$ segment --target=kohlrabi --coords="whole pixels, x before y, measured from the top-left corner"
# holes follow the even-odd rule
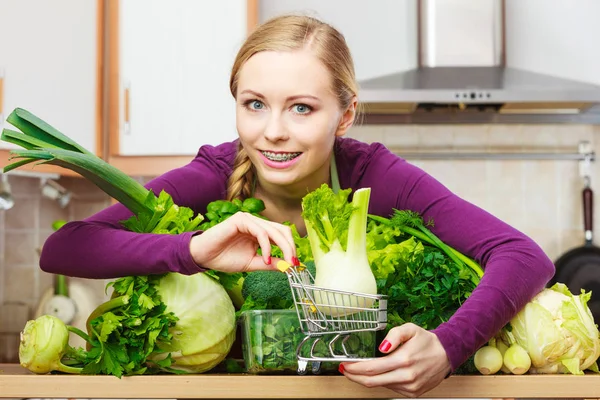
[[[324,183],[322,186],[304,197],[302,203],[302,217],[305,223],[316,268],[314,286],[329,290],[351,292],[356,295],[343,294],[319,290],[314,292],[314,298],[320,311],[327,315],[336,317],[351,314],[358,308],[370,308],[374,300],[361,296],[361,294],[376,295],[377,291],[376,281],[368,261],[366,245],[366,231],[368,208],[371,188],[364,188],[356,190],[353,195],[352,202],[347,201],[351,189],[340,190],[337,194]]]
[[[54,371],[77,374],[82,372],[82,368],[68,366],[63,363],[63,357],[68,358],[75,356],[77,358],[76,350],[72,348],[68,345],[69,333],[69,329],[61,320],[54,316],[48,315],[43,315],[34,320],[29,320],[26,324],[21,334],[19,350],[20,365],[37,374],[44,374]],[[74,328],[77,334],[82,333]]]

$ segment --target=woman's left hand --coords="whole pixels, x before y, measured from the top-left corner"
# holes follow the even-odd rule
[[[382,386],[395,391],[406,397],[417,397],[429,391],[441,383],[451,370],[450,364],[445,351],[435,334],[425,330],[412,323],[408,323],[391,329],[385,339],[380,345],[380,351],[389,355],[372,360],[348,363],[342,363],[340,369],[348,379],[368,387],[377,387]]]

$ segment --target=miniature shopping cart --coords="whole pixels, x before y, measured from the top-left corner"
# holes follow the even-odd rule
[[[387,322],[387,296],[381,295],[373,295],[321,288],[314,285],[314,278],[310,272],[304,265],[297,267],[291,267],[286,271],[289,280],[300,325],[305,337],[297,347],[298,374],[305,375],[308,362],[312,363],[312,372],[317,375],[321,370],[321,362],[363,361],[371,358],[351,351],[350,341],[362,334],[371,332],[374,338],[374,332],[385,329]],[[374,353],[375,339],[372,339],[372,353]]]

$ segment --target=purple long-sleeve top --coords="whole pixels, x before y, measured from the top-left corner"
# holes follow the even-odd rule
[[[484,267],[484,276],[472,294],[449,320],[433,330],[445,349],[453,371],[505,325],[533,296],[543,289],[554,273],[554,265],[539,246],[525,235],[481,209],[457,196],[430,175],[395,155],[380,143],[368,144],[348,138],[337,138],[334,150],[341,189],[371,187],[370,213],[388,217],[393,208],[418,211],[427,221],[430,217],[436,222],[432,230],[442,241],[474,259]],[[189,244],[192,232],[176,235],[143,234],[128,232],[118,223],[132,215],[122,204],[116,204],[84,220],[70,222],[48,238],[43,247],[40,263],[41,269],[47,272],[87,278],[112,278],[131,275],[158,274],[168,272],[194,274],[203,270],[192,260]],[[196,212],[204,213],[209,202],[225,198],[227,179],[231,172],[237,146],[234,141],[217,146],[202,146],[189,164],[164,174],[145,185],[158,193],[164,189],[172,196],[176,204],[192,208]]]

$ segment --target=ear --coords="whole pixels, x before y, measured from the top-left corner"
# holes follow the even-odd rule
[[[345,135],[348,130],[353,124],[355,120],[358,100],[355,95],[352,100],[350,104],[343,114],[340,120],[338,127],[336,131],[336,136],[341,136]]]

